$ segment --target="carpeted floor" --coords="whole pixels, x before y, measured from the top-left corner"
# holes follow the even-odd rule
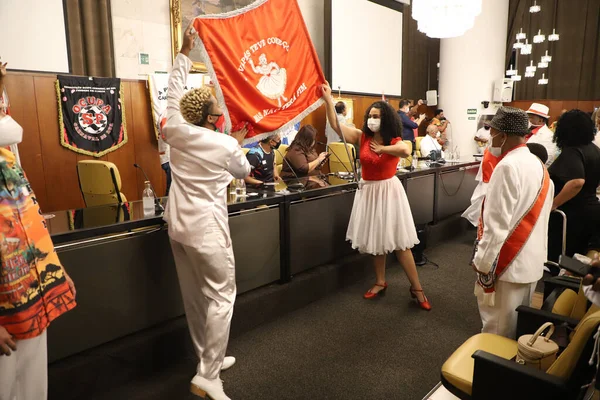
[[[268,324],[263,325],[230,341],[228,354],[237,357],[238,362],[232,369],[222,374],[226,392],[232,399],[398,399],[421,400],[439,380],[440,367],[455,348],[480,329],[476,300],[473,295],[474,273],[468,264],[472,251],[473,231],[426,251],[428,258],[440,265],[439,270],[430,264],[419,268],[421,279],[433,307],[431,312],[422,311],[411,301],[408,290],[409,284],[401,268],[396,265],[388,270],[388,289],[385,297],[371,301],[362,300],[362,295],[372,283],[371,279],[346,288]],[[153,377],[112,390],[94,399],[163,400],[194,399],[189,393],[189,382],[195,370],[195,362],[191,356],[179,365],[157,373]]]

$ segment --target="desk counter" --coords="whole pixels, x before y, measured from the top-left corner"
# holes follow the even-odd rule
[[[148,328],[184,314],[177,277],[165,223],[161,212],[151,216],[144,216],[142,203],[138,201],[126,204],[46,213],[48,226],[60,258],[78,288],[76,308],[54,322],[48,332],[49,362],[55,361],[110,341]],[[248,189],[249,196],[244,198],[229,197],[229,222],[236,262],[236,281],[239,294],[275,282],[285,283],[298,273],[339,259],[353,251],[345,237],[357,184],[334,175],[301,179],[302,190],[294,190],[281,186],[264,190]],[[417,224],[434,222],[450,213],[463,211],[468,205],[468,198],[472,192],[477,163],[463,163],[439,168],[425,168],[410,172],[398,171],[398,177],[405,185]],[[166,204],[166,199],[159,199],[161,204]],[[83,335],[82,327],[89,327]]]

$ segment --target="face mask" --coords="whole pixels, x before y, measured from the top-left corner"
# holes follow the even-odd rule
[[[370,130],[375,133],[375,132],[379,132],[381,125],[381,120],[379,119],[369,118],[367,122],[367,125]]]
[[[211,124],[215,127],[215,131],[217,131],[221,133],[224,133],[225,121],[224,115],[222,114],[208,114],[211,116],[218,117],[217,121]]]
[[[494,156],[495,157],[500,157],[502,154],[502,145],[503,147],[506,141],[506,137],[505,139],[499,147],[494,147],[492,146],[493,142],[493,139],[497,136],[495,136],[491,138],[490,142],[490,146],[489,148],[490,154]]]
[[[279,149],[279,148],[281,144],[281,142],[275,142],[277,143],[273,146],[272,144],[271,147],[276,150]]]
[[[3,147],[15,144],[21,143],[23,134],[23,129],[11,116],[6,116],[0,119],[0,147]]]

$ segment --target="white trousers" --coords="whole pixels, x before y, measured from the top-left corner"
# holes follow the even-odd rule
[[[30,339],[16,341],[17,351],[12,352],[11,356],[0,356],[0,400],[46,400],[48,383],[47,372],[47,347],[46,330],[40,336]]]
[[[482,300],[478,298],[478,303],[481,320],[483,325],[482,332],[500,335],[508,338],[515,339],[518,313],[516,312],[516,308],[521,305],[530,306],[536,283],[530,283],[524,284],[498,281],[495,288],[495,304],[493,307],[482,304]]]
[[[234,257],[229,234],[220,227],[214,219],[207,226],[202,244],[197,248],[184,245],[171,239],[171,245],[178,276],[189,329],[193,343],[199,362],[197,370],[197,375],[207,379],[215,379],[219,377],[228,342],[234,302],[236,297],[235,268]]]

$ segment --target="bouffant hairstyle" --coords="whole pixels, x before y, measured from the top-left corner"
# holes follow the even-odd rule
[[[369,137],[373,137],[374,133],[368,128],[368,119],[372,108],[379,109],[381,114],[380,118],[381,120],[380,133],[386,146],[390,145],[393,138],[401,137],[402,122],[396,111],[387,103],[383,101],[377,101],[370,106],[366,111],[364,118],[363,132]],[[400,104],[402,107],[405,100],[402,100]]]
[[[202,125],[206,120],[210,112],[210,109],[213,104],[211,100],[212,95],[211,90],[207,87],[201,87],[199,88],[193,89],[184,94],[180,101],[180,111],[185,120],[189,123],[195,125]]]
[[[565,113],[559,118],[554,136],[554,141],[561,150],[567,147],[574,147],[588,144],[594,140],[594,126],[592,121],[586,113],[578,109],[574,109]]]

